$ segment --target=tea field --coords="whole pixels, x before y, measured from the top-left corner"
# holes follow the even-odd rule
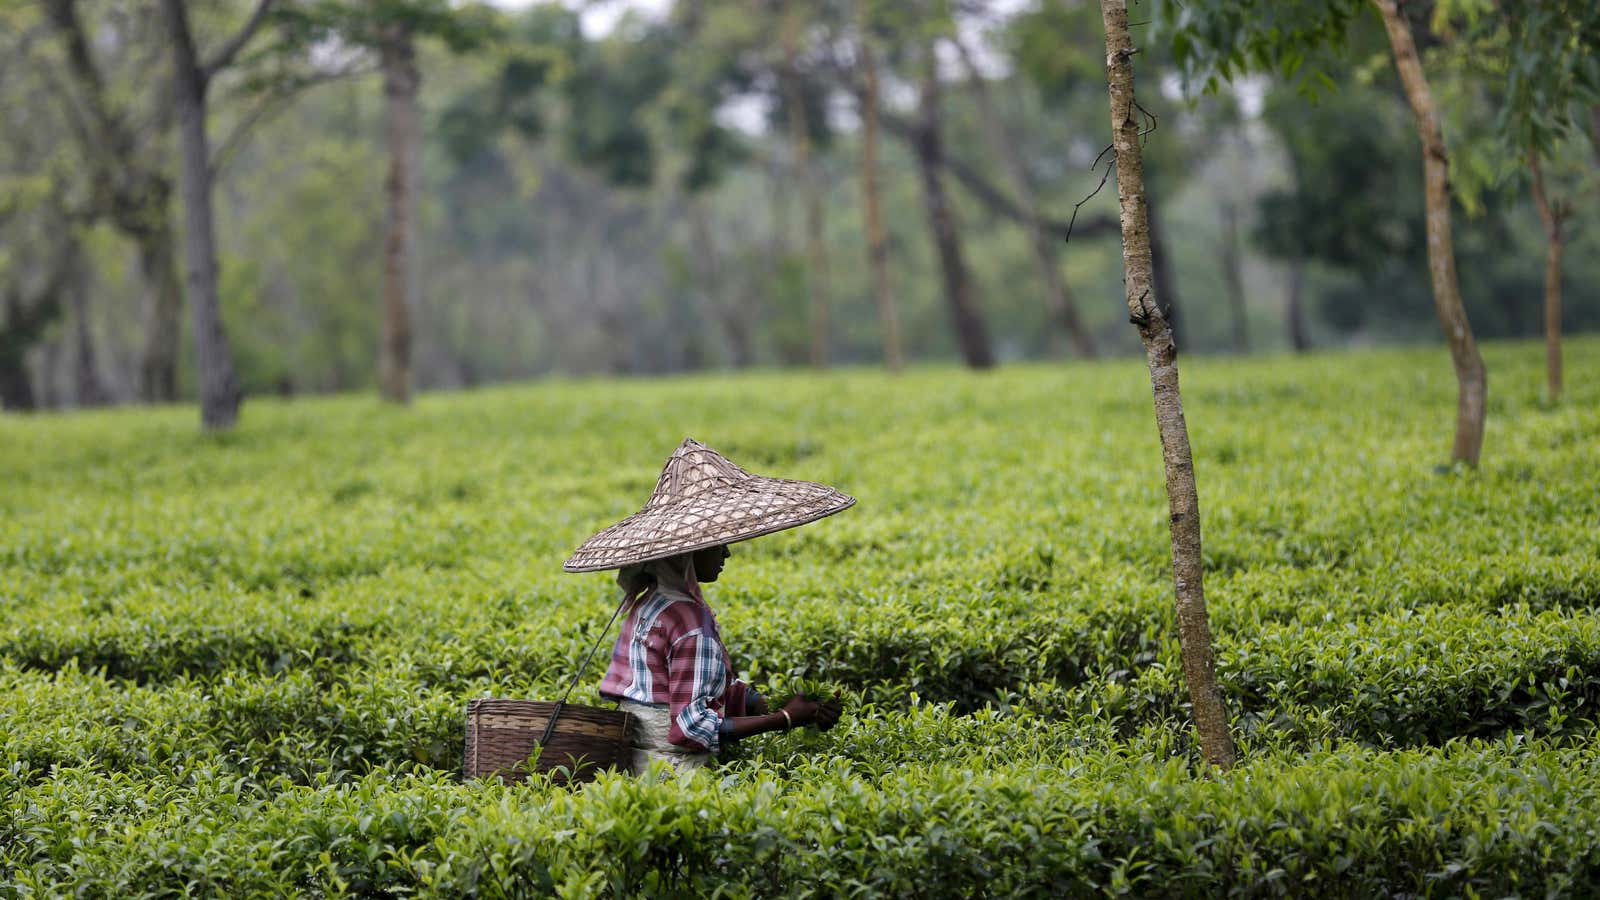
[[[1568,395],[1554,408],[1541,403],[1542,351],[1536,344],[1490,345],[1490,424],[1480,471],[1446,470],[1455,388],[1443,348],[1181,362],[1203,512],[1208,595],[1222,683],[1245,762],[1225,775],[1206,776],[1189,733],[1174,632],[1161,464],[1143,361],[1012,367],[981,376],[950,369],[552,382],[426,397],[406,411],[363,397],[250,402],[235,434],[204,437],[189,407],[0,419],[0,896],[573,896],[1593,895],[1600,865],[1600,338],[1568,341]],[[860,498],[857,508],[807,527],[739,545],[710,598],[740,669],[777,696],[802,684],[838,685],[848,705],[838,728],[757,737],[694,776],[605,776],[583,788],[460,782],[465,703],[478,695],[551,699],[616,603],[608,574],[563,575],[559,564],[581,539],[641,506],[665,456],[690,435],[757,472],[829,481]],[[596,703],[597,659],[574,699]]]

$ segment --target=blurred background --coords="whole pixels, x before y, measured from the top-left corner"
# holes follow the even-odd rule
[[[1135,354],[1139,345],[1122,297],[1115,183],[1100,191],[1109,136],[1099,5],[1071,0],[922,2],[737,0],[463,4],[429,0],[7,0],[0,18],[0,397],[9,410],[184,400],[197,396],[196,336],[214,302],[225,339],[199,342],[230,355],[237,389],[250,396],[382,389],[388,397],[552,374],[657,374],[709,369],[956,362],[979,368],[1007,361]],[[1208,94],[1176,64],[1155,20],[1134,6],[1140,97],[1153,125],[1145,148],[1159,297],[1174,308],[1180,345],[1189,353],[1253,353],[1440,339],[1428,282],[1419,142],[1376,15],[1355,22],[1344,51],[1313,77],[1242,76]],[[1545,236],[1521,161],[1493,152],[1494,100],[1433,4],[1406,5],[1444,118],[1456,194],[1457,261],[1466,308],[1480,340],[1541,334]],[[1566,210],[1563,325],[1571,333],[1600,325],[1600,204],[1593,202],[1600,143],[1600,108],[1544,161],[1545,184]],[[214,258],[214,289],[189,269]],[[211,223],[195,218],[201,193],[209,191]]]

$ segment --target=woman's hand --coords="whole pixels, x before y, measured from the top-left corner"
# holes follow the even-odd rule
[[[788,714],[794,726],[814,724],[821,730],[827,730],[837,723],[841,713],[841,705],[836,698],[823,701],[812,701],[803,694],[798,694],[781,709]]]

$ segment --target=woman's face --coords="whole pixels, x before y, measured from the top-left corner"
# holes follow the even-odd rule
[[[715,582],[718,578],[725,562],[732,555],[725,544],[694,551],[693,560],[696,580],[701,583]]]

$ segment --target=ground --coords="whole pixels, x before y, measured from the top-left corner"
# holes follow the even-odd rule
[[[208,438],[189,407],[0,419],[0,895],[73,890],[98,897],[164,893],[703,894],[1092,894],[1580,892],[1599,877],[1600,695],[1600,339],[1568,341],[1568,394],[1554,407],[1541,402],[1542,347],[1490,345],[1490,417],[1481,470],[1447,470],[1455,387],[1443,348],[1180,361],[1203,513],[1207,587],[1220,675],[1245,762],[1225,776],[1204,773],[1188,728],[1174,633],[1162,473],[1146,374],[1138,360],[967,371],[763,373],[638,381],[555,381],[423,398],[406,411],[363,397],[249,402],[237,432]],[[479,695],[551,699],[616,600],[607,574],[562,575],[559,564],[582,538],[641,506],[667,453],[691,435],[757,472],[827,481],[858,497],[858,507],[802,529],[740,545],[710,597],[742,673],[775,694],[818,683],[843,689],[848,711],[836,730],[757,738],[691,778],[605,776],[586,788],[459,783],[465,702]],[[575,698],[593,703],[599,662]]]

